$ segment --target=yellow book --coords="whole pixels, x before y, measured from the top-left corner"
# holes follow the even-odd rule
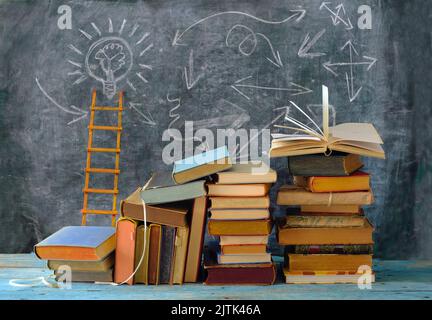
[[[214,235],[239,235],[237,236],[244,235],[267,235],[271,233],[272,225],[271,220],[216,220],[210,219],[208,224],[208,228],[209,234]]]
[[[370,175],[361,171],[357,171],[348,176],[313,176],[309,177],[299,176],[294,176],[294,184],[298,186],[306,188],[312,192],[341,192],[364,191],[370,190]]]
[[[186,264],[188,246],[189,234],[189,227],[187,226],[185,227],[178,227],[177,229],[175,243],[174,259],[174,263],[172,281],[173,284],[183,284]]]

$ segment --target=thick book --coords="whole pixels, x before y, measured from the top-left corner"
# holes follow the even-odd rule
[[[99,261],[83,261],[61,260],[49,260],[47,265],[50,270],[57,270],[61,266],[66,265],[70,267],[72,271],[100,272],[107,271],[113,268],[115,259],[114,253],[112,253],[103,259]]]
[[[211,197],[257,197],[266,196],[271,188],[271,184],[229,184],[225,185],[221,184],[208,184],[208,196]]]
[[[362,214],[362,210],[360,205],[306,205],[301,205],[299,210],[303,213],[312,214],[316,213],[317,214],[345,214],[349,215],[356,214]]]
[[[211,205],[211,209],[255,209],[270,208],[270,200],[269,196],[264,196],[262,197],[211,197],[210,199]]]
[[[290,174],[296,176],[347,176],[364,166],[359,155],[342,153],[340,152],[333,152],[329,157],[321,154],[317,154],[298,156],[288,157],[288,166]]]
[[[110,283],[113,282],[113,269],[108,269],[110,270],[102,271],[72,271],[72,277],[71,281],[74,282],[106,282]],[[55,271],[54,273],[56,281],[61,281],[63,276],[65,274],[59,271]]]
[[[271,233],[272,227],[272,222],[270,219],[266,220],[217,220],[209,219],[208,227],[208,231],[210,235],[219,236],[231,235],[242,236],[267,235]]]
[[[172,278],[172,284],[183,284],[186,266],[187,254],[189,239],[189,227],[177,227],[176,237],[175,241],[174,264]]]
[[[368,205],[372,204],[374,199],[371,191],[338,192],[325,192],[315,193],[300,187],[289,185],[284,185],[279,190],[277,197],[277,205],[329,205],[327,206],[336,205]]]
[[[362,216],[356,215],[352,216],[346,215],[294,215],[286,216],[284,228],[327,228],[334,227],[332,228],[351,227],[360,227],[364,226],[366,218]]]
[[[192,199],[206,195],[205,179],[179,185],[173,179],[169,172],[159,171],[161,172],[155,172],[146,184],[141,190],[141,197],[147,205],[160,204],[175,202]]]
[[[343,245],[373,244],[372,234],[373,232],[373,227],[366,219],[364,227],[345,227],[335,228],[331,227],[323,228],[286,228],[279,226],[277,233],[277,237],[279,245],[338,245],[345,244]]]
[[[150,234],[149,238],[150,238],[149,248],[148,269],[147,275],[148,279],[148,284],[152,284],[155,285],[159,284],[159,277],[161,248],[162,226],[157,224],[150,224],[149,228]]]
[[[216,220],[249,220],[270,219],[270,213],[269,209],[210,209],[210,218]]]
[[[338,254],[312,254],[308,255],[298,254],[287,254],[285,258],[285,266],[291,271],[352,271],[357,272],[360,267],[365,266],[372,268],[372,255],[364,255],[356,254],[358,255]]]
[[[267,248],[266,244],[231,244],[229,245],[221,245],[220,248],[221,253],[225,255],[229,255],[256,254],[265,254],[267,249]]]
[[[261,161],[251,162],[245,163],[235,164],[229,169],[225,171],[221,172],[215,174],[215,182],[221,184],[245,184],[264,183],[264,184],[276,182],[277,178],[277,174],[275,170],[271,169],[268,165]]]
[[[136,231],[138,224],[136,221],[128,218],[121,218],[117,221],[116,232],[116,242],[115,259],[114,278],[114,282],[119,283],[126,283],[132,286],[134,279],[133,275],[135,264],[135,253],[136,235]]]
[[[246,254],[224,254],[218,253],[217,258],[218,264],[234,264],[257,263],[270,263],[272,262],[270,253],[266,253]]]
[[[219,239],[219,243],[221,246],[228,245],[267,245],[269,236],[268,235],[248,236],[234,236],[228,235],[226,236],[220,236]]]
[[[205,197],[195,198],[192,211],[192,215],[190,227],[190,232],[185,272],[184,278],[184,282],[197,282],[202,263],[202,252],[205,230],[206,219],[207,211],[207,198]]]
[[[326,154],[333,151],[337,151],[385,159],[385,153],[382,147],[383,141],[374,126],[369,123],[344,123],[329,127],[328,94],[328,88],[323,85],[323,107],[322,128],[317,125],[315,121],[293,102],[291,102],[292,107],[300,111],[303,115],[307,117],[307,121],[313,123],[310,125],[302,122],[286,113],[285,120],[289,122],[288,126],[277,125],[280,128],[291,131],[289,133],[273,133],[270,151],[269,150],[270,157],[279,157],[294,156],[310,154]]]
[[[134,283],[148,284],[148,269],[149,253],[150,233],[149,228],[144,225],[137,226],[136,234],[135,255],[134,270],[136,270],[134,277]]]
[[[231,168],[232,164],[228,150],[226,146],[224,146],[219,148],[207,151],[175,162],[174,165],[172,175],[173,180],[178,184],[182,184],[208,176]]]
[[[162,226],[161,245],[161,250],[159,268],[159,284],[167,284],[172,283],[172,276],[174,264],[174,252],[175,248],[176,228],[168,226]]]
[[[68,226],[61,229],[34,246],[34,252],[38,258],[48,260],[63,260],[86,261],[100,261],[114,251],[116,244],[114,227],[84,226]]]
[[[364,244],[366,245],[303,245],[285,246],[285,254],[291,253],[298,254],[373,254],[373,245]]]
[[[284,271],[285,281],[288,284],[353,284],[366,283],[364,282],[371,283],[375,282],[375,275],[372,271],[368,274],[361,273],[349,271],[291,271],[287,268],[284,268],[283,273]]]
[[[173,226],[185,226],[188,224],[187,215],[192,205],[192,201],[181,201],[167,204],[151,205],[146,205],[146,214],[147,222]],[[121,216],[136,220],[143,221],[144,217],[143,206],[142,201],[140,196],[141,188],[139,188],[121,202]]]
[[[294,176],[294,184],[300,187],[306,188],[308,190],[312,192],[345,192],[362,191],[366,191],[370,190],[370,176],[366,173],[361,171],[357,171],[348,176],[343,176],[337,177],[333,176],[313,176],[309,177],[299,176]]]

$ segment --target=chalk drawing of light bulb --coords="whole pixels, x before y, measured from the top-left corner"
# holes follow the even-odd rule
[[[125,78],[131,69],[133,64],[133,56],[132,51],[128,43],[123,38],[112,36],[114,37],[104,37],[93,43],[88,50],[85,60],[85,65],[88,75],[103,84],[103,93],[110,99],[112,99],[116,93],[117,87],[117,82]]]

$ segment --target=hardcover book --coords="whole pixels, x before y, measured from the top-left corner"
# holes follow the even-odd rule
[[[37,257],[41,259],[52,260],[64,260],[87,261],[100,261],[114,251],[116,245],[115,234],[115,228],[111,227],[87,226],[70,226],[64,227],[34,246],[34,251]]]
[[[267,235],[271,233],[272,225],[272,220],[216,220],[210,219],[208,225],[208,230],[210,235],[220,236],[231,235],[244,236],[253,235]]]
[[[49,260],[47,265],[50,270],[57,270],[60,266],[65,265],[69,266],[73,272],[76,271],[99,272],[107,271],[113,268],[115,259],[114,253],[112,253],[103,259],[99,261],[83,261],[61,260]]]
[[[186,266],[188,245],[189,239],[189,227],[178,227],[177,230],[175,242],[174,264],[174,268],[172,278],[172,284],[183,284]]]
[[[210,209],[210,218],[216,220],[249,220],[270,219],[270,211],[267,209]]]
[[[220,254],[220,252],[217,256],[217,260],[219,264],[235,264],[258,263],[270,263],[272,262],[270,253],[266,253],[244,254]]]
[[[135,255],[134,270],[137,270],[134,276],[134,283],[148,284],[148,272],[149,254],[150,232],[149,228],[144,225],[137,226],[136,234]]]
[[[317,254],[306,255],[300,254],[288,254],[285,258],[286,265],[290,271],[350,271],[357,272],[361,266],[365,266],[372,267],[372,255],[362,255],[358,254],[356,255],[340,254],[323,254],[325,255]]]
[[[285,224],[282,228],[325,228],[356,227],[364,227],[366,218],[358,215],[354,216],[344,215],[327,215],[329,216],[321,215],[290,215],[285,218]]]
[[[362,214],[362,210],[360,205],[306,205],[302,205],[301,204],[300,209],[302,213],[312,214],[316,213],[317,214],[346,214],[350,215],[355,214]]]
[[[148,276],[148,284],[158,285],[159,283],[160,258],[161,252],[161,246],[162,226],[157,224],[150,224],[149,228],[150,234],[149,253],[147,278]]]
[[[266,209],[270,207],[270,200],[268,196],[264,196],[262,197],[211,197],[210,199],[211,205],[211,209]]]
[[[255,197],[266,196],[271,188],[271,184],[229,184],[225,185],[221,184],[208,184],[208,196],[213,197]]]
[[[186,183],[201,178],[229,169],[232,165],[229,153],[227,147],[224,146],[219,148],[201,153],[175,162],[172,174],[172,177],[176,184],[181,184]]]
[[[102,271],[73,271],[72,274],[72,282],[112,282],[113,280],[113,269],[108,269],[110,270]],[[56,281],[61,281],[62,279],[63,273],[59,272],[60,271],[55,271],[54,273]]]
[[[234,236],[228,235],[226,236],[220,236],[219,239],[219,243],[221,246],[230,245],[267,245],[268,241],[268,235],[248,236]]]
[[[114,282],[119,283],[125,283],[132,285],[134,280],[132,275],[133,275],[135,263],[135,252],[136,234],[136,230],[138,223],[131,219],[125,218],[121,218],[117,221],[116,234],[115,266],[114,271]]]
[[[221,184],[250,184],[259,183],[263,184],[274,183],[277,179],[277,175],[276,171],[272,169],[263,162],[262,161],[254,162],[235,164],[229,169],[225,171],[216,173],[215,176],[215,182]]]
[[[172,276],[174,264],[174,255],[176,232],[176,228],[168,226],[162,226],[161,247],[160,261],[159,282],[161,284],[167,284],[172,283]]]
[[[314,176],[308,177],[298,176],[294,176],[294,184],[300,187],[306,188],[308,190],[312,192],[342,192],[365,191],[370,190],[370,176],[366,173],[361,171],[357,171],[348,176],[333,177],[329,176]]]
[[[347,271],[291,271],[287,268],[284,268],[284,272],[285,278],[287,284],[349,284],[357,284],[364,278],[364,274],[355,272]],[[375,282],[375,273],[370,273],[369,281],[371,283]]]
[[[240,255],[247,254],[245,255],[252,254],[264,254],[268,251],[266,251],[267,247],[265,244],[232,244],[230,245],[222,245],[220,246],[221,252],[222,254],[227,255]]]
[[[373,245],[369,245],[364,245],[305,245],[285,246],[285,254],[291,253],[298,254],[373,254]]]

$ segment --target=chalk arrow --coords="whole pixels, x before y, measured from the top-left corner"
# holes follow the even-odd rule
[[[327,30],[324,29],[319,32],[311,39],[310,40],[309,32],[306,36],[303,42],[298,51],[298,56],[304,58],[312,58],[325,55],[325,53],[316,52],[314,53],[308,52],[311,48]]]
[[[269,38],[265,36],[265,35],[261,33],[257,33],[257,35],[262,37],[268,44],[273,56],[273,60],[268,57],[266,57],[267,60],[279,68],[281,68],[283,65],[282,61],[280,57],[279,51],[274,49],[272,44]]]
[[[135,111],[141,117],[140,122],[152,126],[156,126],[157,124],[154,120],[151,114],[148,111],[148,115],[146,115],[141,111],[138,108],[142,106],[142,103],[139,103],[129,102],[129,108]]]
[[[181,43],[181,38],[189,31],[196,26],[214,17],[231,14],[245,16],[262,23],[274,25],[281,24],[287,22],[294,19],[296,23],[302,20],[306,13],[306,10],[302,9],[294,9],[289,11],[294,13],[282,20],[277,21],[273,21],[262,19],[247,13],[238,11],[230,11],[220,12],[206,17],[197,21],[191,25],[181,32],[178,29],[176,32],[172,42],[172,46],[184,45],[186,44]]]
[[[331,18],[334,26],[336,26],[341,22],[346,26],[345,30],[349,30],[353,29],[353,26],[349,18],[346,14],[343,4],[340,4],[335,7],[336,12],[335,12],[328,6],[332,3],[330,2],[322,2],[319,8],[319,10],[325,9],[331,14]],[[342,11],[346,18],[346,20],[343,19],[340,15],[340,11]]]
[[[234,83],[231,87],[245,98],[250,101],[250,97],[245,94],[241,89],[244,88],[257,89],[261,90],[276,91],[284,91],[291,92],[291,96],[294,96],[308,93],[312,92],[312,90],[292,82],[290,82],[290,87],[288,88],[274,87],[267,86],[263,86],[248,84],[244,84],[243,81],[244,81],[251,78],[251,76],[247,77],[239,80]]]
[[[187,67],[184,67],[184,74],[187,90],[188,90],[192,89],[195,85],[204,75],[204,73],[200,74],[194,81],[193,71],[194,67],[193,66],[193,50],[190,50],[189,61],[189,71]]]
[[[354,80],[352,76],[350,77],[348,74],[348,72],[346,72],[345,75],[347,87],[348,94],[350,102],[353,102],[357,97],[362,89],[362,86],[360,86],[355,92],[354,89]]]

